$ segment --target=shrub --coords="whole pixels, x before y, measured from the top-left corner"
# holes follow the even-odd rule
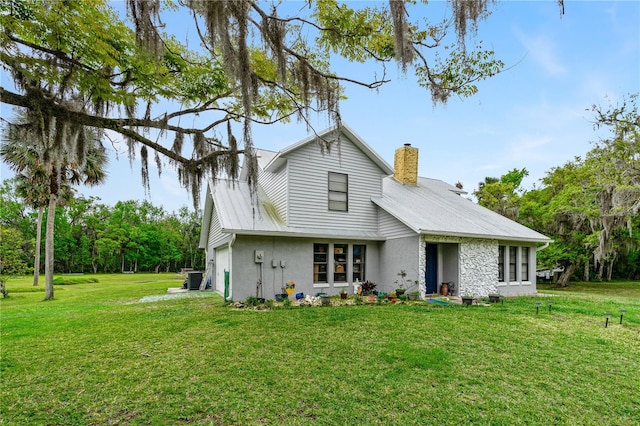
[[[362,294],[365,295],[373,295],[377,284],[367,280],[366,282],[362,283]]]
[[[254,296],[250,296],[249,298],[248,296],[244,303],[248,306],[255,306],[259,305],[260,302],[258,298]]]
[[[70,277],[68,276],[60,277],[61,276],[54,278],[53,283],[55,285],[70,285],[90,283],[97,283],[99,282],[97,278],[87,277]]]

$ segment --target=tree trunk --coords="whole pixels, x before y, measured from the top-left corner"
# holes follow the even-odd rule
[[[45,241],[45,300],[51,300],[54,296],[53,280],[54,268],[54,234],[55,212],[57,201],[57,197],[54,193],[50,195],[47,217]]]
[[[609,283],[612,279],[613,266],[614,264],[615,258],[616,257],[612,258],[610,264],[609,262],[609,267],[607,275],[607,281],[609,281]]]
[[[94,246],[92,247],[91,264],[94,275],[95,274],[98,272],[98,263],[96,259],[97,255],[96,249],[95,247],[95,243],[94,241]]]
[[[584,265],[584,271],[583,280],[589,282],[589,261],[587,260]]]
[[[35,259],[34,260],[34,278],[33,285],[38,286],[40,274],[40,266],[41,244],[41,238],[42,224],[44,212],[44,207],[40,206],[38,209],[38,213],[36,231]]]
[[[578,265],[572,263],[567,267],[565,269],[560,276],[558,280],[558,285],[562,286],[563,287],[567,287],[572,276],[576,270],[578,266]]]
[[[602,258],[599,263],[598,274],[598,278],[601,282],[603,276],[604,262]]]

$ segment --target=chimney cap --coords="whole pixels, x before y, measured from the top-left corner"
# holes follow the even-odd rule
[[[411,145],[411,143],[405,143],[404,146],[406,147],[410,147]]]

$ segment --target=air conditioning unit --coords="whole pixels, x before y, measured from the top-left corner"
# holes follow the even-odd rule
[[[188,275],[188,284],[187,288],[190,290],[199,290],[203,275],[202,272],[189,272]]]

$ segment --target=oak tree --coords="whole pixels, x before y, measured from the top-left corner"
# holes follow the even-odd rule
[[[256,179],[255,159],[251,136],[252,125],[308,119],[311,113],[327,114],[334,123],[340,124],[339,104],[345,83],[376,89],[388,82],[387,66],[395,60],[401,70],[417,74],[419,84],[429,92],[434,103],[443,103],[453,95],[469,96],[477,91],[476,82],[499,73],[503,66],[490,49],[467,43],[478,22],[488,16],[493,0],[450,0],[450,19],[436,21],[429,19],[430,4],[425,1],[413,2],[397,0],[371,5],[324,0],[292,4],[286,2],[181,0],[127,0],[127,17],[119,15],[107,0],[71,0],[43,2],[39,0],[0,0],[0,64],[11,76],[13,86],[0,88],[1,103],[29,109],[41,137],[48,138],[55,128],[65,138],[75,138],[81,125],[118,133],[128,144],[130,156],[141,156],[143,184],[148,185],[148,161],[155,161],[161,171],[164,157],[176,168],[182,185],[190,189],[197,205],[200,186],[205,175],[216,177],[222,172],[237,177],[240,155],[246,156],[250,184]],[[188,13],[199,40],[197,48],[189,45],[189,40],[164,32],[164,23],[177,11]],[[330,66],[334,57],[371,64],[372,74],[366,77],[339,74]],[[241,135],[236,137],[232,123],[241,125]]]

